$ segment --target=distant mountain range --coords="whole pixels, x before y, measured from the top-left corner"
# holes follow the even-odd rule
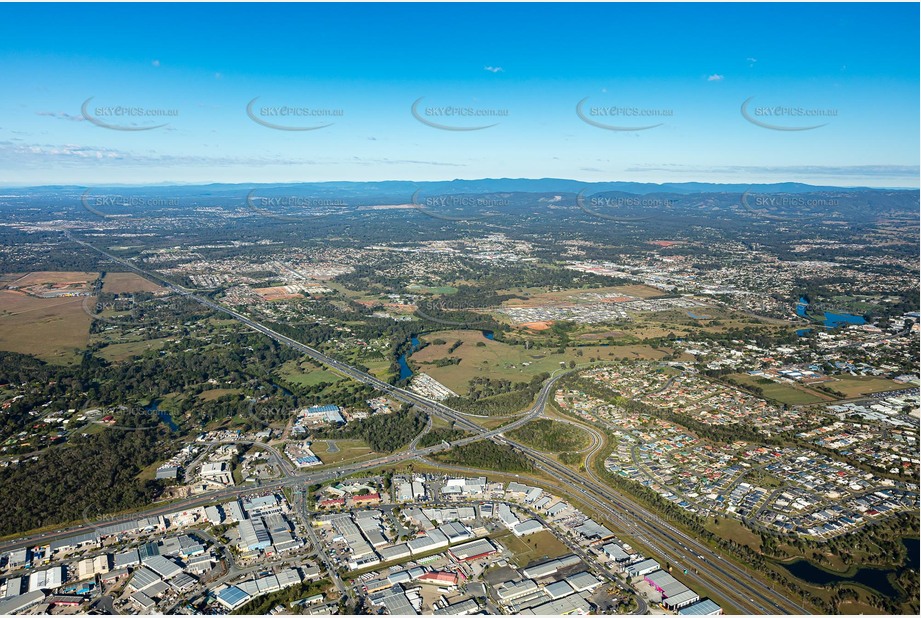
[[[223,195],[238,195],[242,191],[258,190],[272,194],[282,191],[321,196],[357,197],[412,195],[415,191],[422,190],[429,194],[541,193],[618,192],[642,195],[653,194],[667,194],[688,195],[706,193],[726,193],[739,194],[744,192],[802,194],[800,193],[873,191],[888,192],[896,189],[877,189],[862,187],[819,186],[793,182],[762,184],[726,184],[691,182],[676,183],[602,182],[587,182],[568,179],[545,178],[535,179],[488,179],[413,182],[409,181],[348,182],[344,181],[272,184],[268,183],[219,183],[199,185],[104,185],[100,186],[56,185],[2,189],[5,193],[21,191],[26,194],[71,193],[91,189],[95,192],[110,190],[131,193],[139,191],[161,195],[196,195],[217,197]]]

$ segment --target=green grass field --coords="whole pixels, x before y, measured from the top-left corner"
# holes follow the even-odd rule
[[[839,376],[837,381],[827,383],[828,386],[835,390],[843,393],[848,397],[856,397],[873,393],[904,389],[909,385],[899,383],[888,379],[875,377],[863,376],[847,376]]]
[[[337,374],[326,370],[314,367],[311,363],[304,361],[300,362],[294,361],[287,361],[278,372],[282,378],[291,383],[303,386],[314,386],[323,382],[332,383],[337,382],[343,378]]]
[[[513,431],[509,435],[512,439],[521,441],[539,450],[552,452],[569,451],[580,451],[588,446],[591,442],[591,436],[586,432],[570,424],[544,419],[537,419]]]
[[[544,372],[550,373],[568,366],[569,362],[586,363],[592,358],[607,360],[623,358],[638,359],[660,359],[666,355],[646,345],[628,346],[589,346],[566,349],[562,355],[555,348],[531,349],[486,339],[480,331],[455,330],[438,332],[422,336],[421,340],[429,342],[428,346],[412,355],[409,361],[414,370],[426,373],[460,395],[467,394],[469,381],[475,377],[484,377],[509,380],[513,382],[529,381],[532,376]],[[459,364],[439,367],[432,364],[440,358],[452,357],[461,359]],[[458,339],[464,343],[448,355],[448,350]],[[437,345],[430,342],[443,339],[444,344]]]
[[[350,439],[343,439],[341,440],[317,440],[312,443],[311,450],[319,457],[323,464],[320,468],[328,466],[350,463],[366,459],[372,458],[374,454],[370,447],[362,440]],[[327,442],[333,442],[339,450],[333,453],[329,453]]]
[[[765,398],[789,405],[797,405],[818,403],[833,400],[828,396],[823,396],[807,388],[774,382],[762,383],[757,377],[744,374],[733,374],[729,376],[741,384],[747,384],[753,386],[760,387],[763,391]]]
[[[142,355],[149,350],[159,350],[168,340],[168,338],[157,339],[134,341],[118,343],[111,343],[98,351],[98,355],[112,362],[118,362]]]
[[[552,532],[546,530],[519,538],[510,532],[506,531],[492,538],[501,543],[514,553],[513,562],[520,567],[524,567],[532,563],[559,557],[569,553],[568,547],[556,538]]]

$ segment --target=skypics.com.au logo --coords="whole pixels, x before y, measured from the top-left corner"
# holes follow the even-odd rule
[[[167,127],[170,122],[151,123],[166,118],[175,118],[179,116],[179,109],[150,108],[141,106],[123,105],[90,105],[95,97],[90,97],[84,101],[81,107],[81,115],[87,121],[99,127],[117,131],[132,132],[147,131]]]
[[[247,194],[245,202],[248,209],[259,215],[281,221],[293,222],[324,215],[347,208],[348,204],[341,199],[321,198],[295,195],[283,196],[256,196],[257,188]]]
[[[154,211],[179,208],[181,201],[177,198],[159,197],[119,194],[107,194],[93,195],[91,189],[87,189],[81,196],[80,200],[84,209],[97,216],[108,219],[127,218],[144,218],[154,216]]]
[[[254,122],[264,127],[280,131],[299,132],[314,131],[332,126],[336,122],[329,122],[328,119],[340,119],[346,114],[342,108],[330,108],[312,107],[301,105],[263,105],[257,106],[256,102],[262,97],[255,97],[246,105],[246,114]]]
[[[500,209],[509,207],[511,203],[509,199],[497,196],[479,195],[444,195],[426,196],[422,195],[422,190],[418,190],[412,194],[411,203],[413,208],[426,215],[433,218],[451,222],[474,221],[498,217],[501,213]]]
[[[646,221],[663,214],[674,207],[676,202],[672,200],[638,195],[634,196],[615,196],[595,195],[586,197],[583,189],[576,197],[576,204],[584,212],[596,218],[619,223],[632,223]]]
[[[839,200],[835,198],[813,197],[798,195],[782,195],[758,194],[748,190],[741,195],[740,203],[747,214],[763,219],[781,222],[789,222],[798,221],[803,222],[816,220],[829,217],[840,204]]]
[[[662,126],[664,122],[649,124],[650,119],[669,118],[674,117],[674,110],[667,108],[650,108],[628,105],[601,106],[601,105],[590,106],[586,105],[590,97],[585,97],[576,104],[576,114],[584,122],[592,126],[610,131],[625,132],[643,131],[652,129]]]
[[[443,325],[461,328],[477,328],[488,326],[491,321],[478,314],[483,308],[468,302],[458,300],[447,297],[432,302],[418,303],[415,314],[423,320]]]
[[[756,98],[752,95],[741,104],[741,114],[745,120],[756,126],[771,130],[785,132],[797,132],[813,130],[826,126],[829,122],[814,123],[816,119],[838,118],[838,110],[834,108],[812,108],[790,105],[775,105],[753,106],[752,101]]]
[[[444,131],[461,132],[479,131],[497,126],[499,122],[483,124],[483,119],[503,119],[509,117],[509,110],[502,108],[491,108],[474,106],[444,105],[439,106],[435,105],[422,106],[425,97],[420,97],[411,105],[411,115],[418,121],[427,126]]]

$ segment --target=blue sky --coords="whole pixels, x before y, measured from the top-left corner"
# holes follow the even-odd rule
[[[806,182],[815,184],[917,187],[919,160],[919,8],[917,4],[574,4],[102,5],[4,5],[0,5],[0,76],[5,96],[0,101],[0,184],[62,184],[236,182],[544,177],[651,182]],[[170,116],[117,115],[118,107],[169,112]],[[446,108],[459,108],[477,116],[435,115]],[[296,108],[301,116],[271,116],[281,107]],[[292,128],[328,126],[314,130],[277,130],[256,121]]]

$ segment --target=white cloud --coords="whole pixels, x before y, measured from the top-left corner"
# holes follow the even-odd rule
[[[160,61],[157,59],[156,59],[151,62],[152,66],[156,67],[160,67],[161,65]]]
[[[484,70],[494,73],[504,72],[504,69],[501,67],[495,66],[497,67],[491,66],[486,66],[485,65]]]
[[[91,161],[104,161],[108,164],[127,167],[191,167],[266,166],[327,165],[344,165],[350,163],[361,165],[403,165],[445,167],[467,167],[464,163],[441,161],[365,157],[312,159],[278,156],[214,156],[203,154],[169,155],[151,151],[140,153],[111,148],[70,144],[24,144],[8,140],[0,142],[0,164],[17,165],[23,168],[46,168],[50,166],[82,167]]]
[[[711,75],[707,77],[707,81],[711,82],[716,81],[722,81],[724,80],[724,76],[720,74],[711,74]]]
[[[76,121],[78,122],[86,119],[82,115],[74,115],[64,112],[60,112],[40,111],[35,113],[40,116],[52,117],[65,120]]]

